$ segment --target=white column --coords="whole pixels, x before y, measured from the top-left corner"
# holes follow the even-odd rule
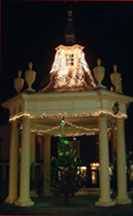
[[[125,141],[125,136],[124,123],[124,119],[117,119],[117,182],[118,190],[117,199],[117,203],[122,204],[127,204],[131,203],[131,201],[128,196],[127,191],[127,185],[126,168],[126,158]]]
[[[10,152],[9,169],[9,192],[8,196],[5,200],[6,203],[12,203],[17,199],[18,193],[18,133],[17,122],[15,121],[14,120],[11,124],[11,135],[10,148]]]
[[[110,190],[109,173],[109,156],[108,143],[107,126],[107,117],[105,116],[100,116],[99,119],[99,153],[100,171],[100,195],[99,199],[95,204],[95,205],[100,206],[111,206],[116,204],[111,200],[110,195]]]
[[[45,136],[44,151],[44,185],[43,192],[45,196],[51,196],[53,195],[51,191],[50,185],[51,177],[51,137],[47,135]]]
[[[20,194],[19,198],[15,203],[16,205],[23,206],[30,206],[34,204],[32,200],[30,198],[30,164],[30,122],[29,118],[25,116],[24,118],[23,116],[23,129],[22,133],[21,150],[20,167]]]

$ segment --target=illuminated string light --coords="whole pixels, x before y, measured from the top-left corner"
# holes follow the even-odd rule
[[[21,118],[25,116],[29,117],[31,119],[58,119],[60,120],[64,118],[87,118],[92,117],[97,118],[101,116],[102,115],[108,115],[114,118],[125,118],[123,119],[127,118],[127,115],[124,113],[116,114],[116,115],[109,111],[99,110],[99,111],[92,113],[88,114],[90,113],[70,114],[65,113],[63,114],[64,113],[52,114],[47,114],[43,113],[38,115],[33,115],[29,113],[25,112],[16,114],[10,117],[9,122],[14,121]]]
[[[98,131],[99,133],[99,128],[86,128],[82,126],[79,126],[70,122],[62,120],[61,119],[61,123],[56,126],[52,127],[51,128],[42,130],[43,129],[31,129],[31,132],[36,133],[40,133],[44,134],[47,133],[51,133],[53,131],[57,130],[62,127],[62,123],[64,128],[65,125],[68,125],[77,129],[84,130],[87,132],[78,132],[74,133],[76,132],[71,133],[67,132],[66,131],[65,136],[72,136],[76,137],[74,136],[90,135],[95,135]],[[62,133],[63,132],[59,133],[58,134],[58,135],[53,134],[54,136],[58,136],[60,135],[61,137]],[[112,129],[110,128],[108,128],[107,131],[108,132]]]
[[[77,133],[73,132],[75,133],[68,133],[64,135],[67,137],[75,137],[76,135],[76,137],[80,136],[84,136],[84,135],[88,136],[92,135],[93,136],[97,135],[93,132],[75,132]],[[57,136],[62,136],[62,134],[60,133],[56,134],[55,134],[52,136],[59,137]]]
[[[54,127],[48,128],[50,129],[41,130],[43,129],[31,129],[31,132],[46,133],[51,132],[58,129],[62,127],[62,121],[63,121],[63,125],[68,125],[72,127],[74,127],[81,130],[81,129],[86,131],[90,132],[89,135],[91,133],[96,134],[93,132],[96,132],[100,130],[97,128],[89,129],[91,128],[87,128],[80,126],[75,125],[77,124],[72,124],[72,123],[67,121],[66,123],[66,121],[62,120],[60,124]]]
[[[99,167],[101,165],[97,162],[95,163],[94,161],[94,163],[90,163],[90,166],[93,167]]]
[[[14,121],[21,118],[25,116],[30,118],[31,116],[32,115],[26,112],[20,112],[22,113],[18,113],[11,117],[10,116],[9,122]]]
[[[85,55],[83,51],[84,46],[83,48],[82,46],[75,44],[77,45],[69,46],[65,46],[61,45],[56,48],[56,52],[54,61],[52,67],[50,71],[50,74],[57,72],[55,79],[54,87],[55,89],[63,87],[70,88],[77,86],[75,87],[84,87],[85,72],[89,75],[90,79],[90,82],[93,87],[96,87],[96,85],[92,76],[89,68],[85,59]]]
[[[95,132],[99,131],[99,128],[93,128],[93,129],[82,127],[84,126],[79,126],[70,122],[66,121],[66,124],[72,127],[74,127],[78,129],[81,129],[87,131],[91,131],[89,132],[95,131]]]
[[[77,136],[75,137],[81,136],[85,136],[83,135],[88,136],[93,136],[97,135],[93,132],[86,132],[88,133],[84,132],[75,132],[77,133],[73,132],[75,133],[67,133],[66,132],[65,137],[74,137]],[[40,135],[43,135],[47,133],[45,130],[41,130],[33,129],[31,131],[32,133],[36,133]],[[62,133],[56,133],[52,134],[52,136],[57,137],[62,136]]]
[[[32,132],[35,133],[33,132],[38,133],[48,133],[58,129],[62,126],[61,125],[57,125],[57,126],[47,129],[44,130],[40,129],[31,129],[31,133]]]
[[[79,118],[92,117],[97,118],[101,115],[109,115],[115,118],[125,118],[128,116],[124,113],[115,115],[114,114],[108,111],[105,111],[101,110],[103,111],[98,111],[90,114],[86,113],[76,114],[71,114],[63,113],[65,114],[60,113],[55,115],[56,114],[46,114],[44,113],[40,115],[33,115],[26,112],[21,113],[17,114],[12,117],[11,117],[9,121],[14,121],[21,118],[26,116],[32,120],[37,119],[57,119],[61,122],[58,125],[47,129],[41,130],[43,129],[31,129],[31,132],[46,134],[44,133],[51,133],[53,130],[54,132],[53,136],[58,136],[63,134],[61,133],[56,134],[55,131],[61,128],[63,122],[63,125],[68,125],[77,129],[82,130],[82,131],[78,132],[74,133],[76,132],[71,133],[65,132],[65,136],[77,136],[90,135],[94,135],[99,132],[99,128],[86,128],[82,126],[74,124],[66,120],[63,119],[68,118],[73,118],[77,117]],[[108,127],[107,132],[109,132],[111,128],[109,128]],[[21,124],[21,128],[23,127]],[[83,130],[86,132],[82,132]]]

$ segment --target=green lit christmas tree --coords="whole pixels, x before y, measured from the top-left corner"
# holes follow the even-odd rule
[[[67,137],[63,136],[62,136],[60,137],[59,138],[59,142],[60,140],[58,151],[58,157],[53,157],[54,167],[52,170],[53,170],[54,176],[54,187],[60,192],[65,195],[65,199],[66,205],[68,202],[69,194],[74,195],[75,192],[78,191],[81,185],[81,178],[80,171],[79,167],[81,166],[81,161],[78,159],[77,154],[77,149],[71,146],[70,147],[70,143]],[[62,125],[62,129],[64,126],[65,125]]]

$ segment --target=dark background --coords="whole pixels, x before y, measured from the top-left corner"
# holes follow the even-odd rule
[[[76,1],[70,2],[66,1],[58,2],[36,2],[3,1],[2,4],[2,72],[1,76],[2,80],[0,93],[1,91],[0,103],[15,95],[16,93],[13,87],[13,79],[17,77],[17,70],[22,69],[24,78],[24,71],[27,70],[29,60],[33,62],[33,69],[37,71],[37,79],[33,86],[36,90],[40,88],[40,84],[44,78],[48,75],[54,59],[55,47],[61,44],[65,44],[65,39],[64,35],[66,24],[66,19],[67,17],[66,12],[69,8],[73,10],[73,19],[76,38],[76,43],[85,46],[85,52],[86,58],[91,70],[96,64],[96,60],[99,56],[102,60],[102,64],[106,69],[106,75],[103,83],[109,88],[111,84],[110,82],[109,75],[112,71],[113,64],[118,64],[118,71],[122,74],[123,80],[123,88],[125,94],[133,96],[133,80],[132,82],[133,74],[132,58],[133,38],[133,2],[84,2]]]

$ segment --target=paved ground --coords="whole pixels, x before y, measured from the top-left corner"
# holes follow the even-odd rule
[[[85,191],[87,190],[77,193],[75,197],[70,197],[69,204],[66,206],[64,203],[64,197],[59,196],[47,197],[33,198],[35,205],[31,207],[20,207],[9,204],[2,203],[0,209],[0,215],[50,215],[60,215],[64,216],[67,215],[71,215],[76,216],[76,215],[80,216],[84,215],[95,216],[133,216],[133,203],[128,205],[116,205],[112,207],[99,207],[94,205],[95,202],[98,198],[98,191]]]

